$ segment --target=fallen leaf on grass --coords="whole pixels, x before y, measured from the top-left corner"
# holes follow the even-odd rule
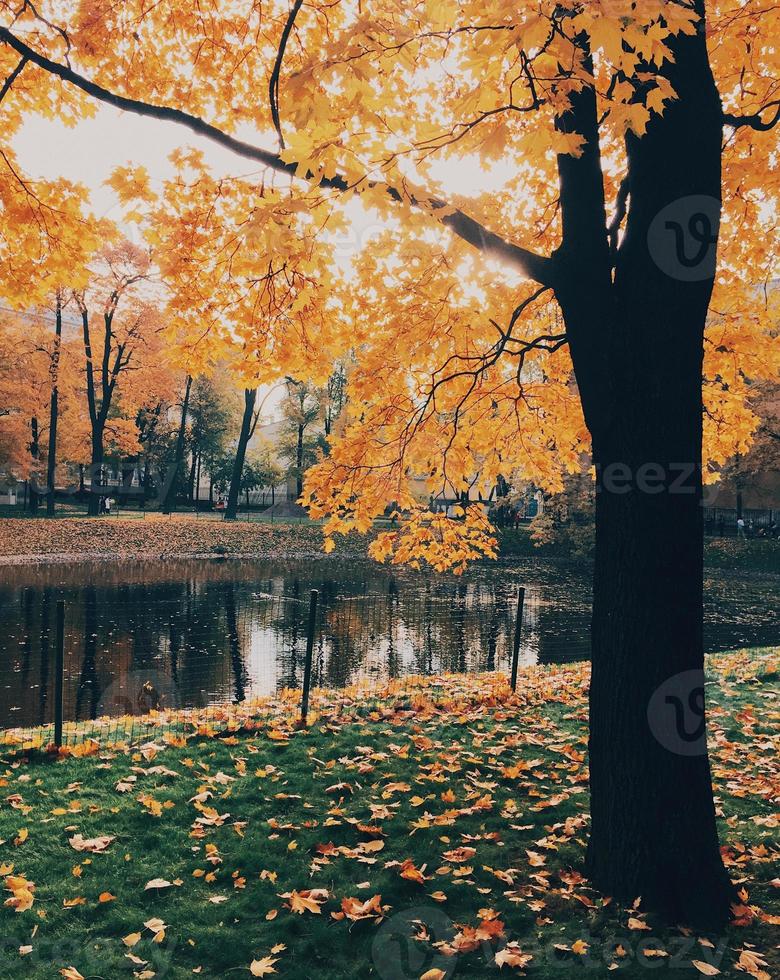
[[[249,968],[252,976],[258,977],[262,977],[269,974],[278,972],[274,969],[274,965],[279,959],[268,956],[261,959],[252,961]]]
[[[532,958],[531,954],[524,953],[516,942],[512,942],[495,954],[495,963],[501,968],[505,965],[512,967],[522,968],[528,964]]]
[[[4,904],[8,907],[14,908],[16,912],[22,912],[31,908],[33,904],[34,898],[33,893],[35,889],[34,883],[28,881],[22,876],[16,875],[7,875],[4,880],[4,885],[5,889],[11,892],[11,897],[6,899]]]
[[[174,886],[175,883],[159,878],[148,881],[144,890],[151,890],[156,889],[160,890],[169,888]]]
[[[696,960],[692,960],[692,965],[701,973],[706,976],[714,976],[719,975],[721,971],[711,964]]]
[[[628,925],[629,929],[634,930],[650,930],[650,926],[641,920],[635,917],[630,917],[628,920]]]
[[[333,913],[333,917],[345,917],[354,922],[361,920],[368,919],[383,918],[385,910],[381,904],[381,895],[377,894],[363,903],[355,897],[345,897],[341,903],[341,913]]]
[[[165,937],[165,931],[167,927],[164,921],[158,918],[153,918],[144,922],[144,926],[153,933],[153,941],[158,944],[162,943]]]
[[[84,839],[81,834],[78,834],[68,840],[70,845],[74,850],[81,852],[99,853],[105,851],[110,844],[116,839],[115,836],[103,836],[91,839]]]
[[[770,974],[762,968],[767,966],[766,960],[759,954],[753,951],[742,949],[740,953],[739,957],[735,965],[738,969],[747,973],[757,980],[770,980]]]
[[[309,911],[315,914],[321,914],[321,905],[325,903],[329,896],[328,889],[320,889],[303,890],[299,892],[295,890],[289,893],[285,893],[279,896],[288,900],[288,908],[294,913],[302,915],[305,911]]]

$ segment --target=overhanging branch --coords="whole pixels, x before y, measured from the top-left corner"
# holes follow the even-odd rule
[[[303,0],[295,0],[287,19],[281,37],[277,54],[269,82],[269,95],[271,114],[278,137],[280,149],[284,150],[285,146],[281,125],[279,106],[279,83],[286,46],[303,2]]]
[[[321,187],[346,192],[354,189],[343,176],[327,177],[316,173],[299,174],[297,164],[286,162],[277,154],[234,137],[194,115],[182,110],[119,95],[88,79],[71,68],[54,61],[35,51],[4,27],[0,27],[0,40],[14,49],[24,58],[51,74],[69,83],[97,100],[135,114],[181,125],[242,157],[256,161],[276,171],[315,182]],[[551,258],[532,252],[497,235],[463,212],[433,197],[417,199],[385,184],[387,193],[393,200],[406,201],[417,207],[446,211],[439,220],[459,237],[485,254],[496,258],[544,286],[555,287],[556,262]]]
[[[776,100],[763,105],[755,114],[743,115],[723,113],[723,123],[733,128],[748,127],[758,131],[768,131],[780,122],[780,100]],[[775,108],[774,115],[768,119],[764,119],[763,115],[767,110]]]

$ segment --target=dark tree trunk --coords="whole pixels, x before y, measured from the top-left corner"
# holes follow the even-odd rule
[[[256,389],[245,389],[244,394],[245,403],[238,443],[233,468],[224,518],[226,520],[235,520],[237,513],[239,496],[247,447],[253,428],[253,417],[257,393]]]
[[[166,478],[166,486],[161,509],[163,513],[169,514],[175,511],[178,491],[179,475],[183,458],[184,444],[188,411],[192,381],[192,377],[188,375],[186,380],[184,397],[182,403],[181,416],[174,453]]]
[[[33,471],[29,483],[29,507],[30,513],[34,515],[38,512],[40,496],[38,485],[38,478],[37,467],[40,455],[39,428],[37,417],[33,416],[30,421],[31,437],[29,445],[29,450],[32,462],[32,467]]]
[[[50,368],[51,379],[49,432],[47,462],[47,516],[55,516],[55,494],[57,451],[58,408],[58,388],[62,330],[62,309],[61,296],[58,290],[56,298],[55,323],[55,339]]]
[[[197,452],[193,451],[191,458],[188,480],[188,498],[190,502],[194,502],[194,494],[195,480],[197,465]]]
[[[95,377],[89,313],[83,298],[76,300],[81,312],[85,367],[86,391],[91,431],[92,454],[90,495],[88,505],[88,513],[92,516],[99,514],[99,504],[103,484],[104,432],[118,378],[130,362],[131,352],[127,352],[125,343],[118,344],[114,350],[112,346],[113,336],[112,323],[119,296],[115,292],[110,306],[103,314],[103,345],[98,382]]]
[[[556,292],[561,303],[597,470],[596,540],[590,702],[590,777],[592,825],[586,865],[594,886],[624,902],[638,898],[673,921],[717,929],[727,921],[733,893],[720,858],[704,724],[702,615],[701,396],[703,333],[715,268],[701,268],[695,275],[675,258],[674,224],[692,235],[690,197],[716,237],[720,195],[721,111],[708,63],[703,25],[697,35],[674,40],[675,63],[664,67],[679,98],[650,123],[645,138],[627,137],[630,208],[612,283],[599,160],[595,101],[587,91],[576,97],[573,112],[560,123],[587,136],[589,149],[580,157],[559,160],[564,241],[561,251],[565,282]]]
[[[303,490],[303,461],[304,439],[304,426],[299,424],[297,432],[296,461],[296,483],[297,497],[301,498]]]
[[[104,438],[104,429],[102,424],[93,427],[91,442],[90,485],[90,491],[88,505],[88,515],[93,516],[99,515],[99,504],[103,489]]]

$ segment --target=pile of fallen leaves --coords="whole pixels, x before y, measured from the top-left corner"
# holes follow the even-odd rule
[[[780,854],[777,653],[710,658],[710,740],[724,860],[739,890],[732,925],[721,935],[705,936],[658,922],[640,900],[624,908],[592,889],[581,871],[588,826],[586,738],[587,667],[525,668],[516,697],[500,675],[422,678],[369,704],[360,690],[317,694],[311,727],[298,730],[288,698],[266,704],[262,719],[242,705],[217,733],[211,718],[193,719],[187,736],[167,733],[124,751],[96,747],[72,757],[11,755],[0,776],[0,871],[6,891],[0,977],[179,977],[244,972],[251,976],[423,978],[560,975],[560,970],[642,976],[646,968],[708,976],[748,976],[764,980],[778,974],[775,904],[780,884],[774,864]]]

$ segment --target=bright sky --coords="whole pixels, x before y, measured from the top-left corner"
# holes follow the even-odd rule
[[[174,176],[176,171],[167,157],[176,149],[188,145],[201,150],[207,163],[217,176],[260,174],[261,167],[180,126],[123,112],[110,106],[99,106],[96,115],[71,129],[59,121],[33,116],[28,119],[14,140],[14,146],[24,171],[33,177],[49,179],[63,177],[87,186],[90,192],[93,212],[100,217],[108,217],[121,224],[122,208],[113,189],[105,183],[116,166],[144,165],[151,177],[153,187]],[[352,226],[336,240],[337,252],[347,265],[358,250],[384,227],[361,206],[358,200],[348,206]],[[134,223],[127,223],[123,229],[128,238],[141,244],[139,229]]]
[[[122,208],[114,192],[105,182],[117,166],[144,165],[154,184],[174,176],[175,171],[168,158],[172,151],[187,144],[199,149],[216,175],[225,176],[259,172],[258,166],[177,125],[126,113],[109,106],[99,106],[95,116],[70,129],[58,120],[34,116],[29,118],[14,139],[14,145],[24,172],[35,178],[53,179],[63,177],[89,187],[94,214],[121,222]],[[496,190],[509,176],[499,168],[488,172],[475,159],[442,166],[440,180],[456,193],[466,194]],[[384,226],[356,200],[347,207],[352,225],[336,244],[345,264]],[[128,224],[124,229],[129,238],[140,241],[136,225]],[[278,406],[279,397],[271,396],[265,414],[270,415]]]
[[[100,216],[109,215],[118,221],[122,215],[113,190],[104,183],[116,166],[132,164],[145,166],[154,181],[158,182],[173,176],[175,172],[167,157],[173,150],[184,145],[191,145],[202,151],[208,164],[221,176],[258,172],[257,166],[178,125],[126,113],[108,106],[99,106],[95,116],[70,129],[58,121],[36,116],[30,117],[14,140],[14,145],[24,170],[32,176],[51,179],[61,176],[86,185],[91,191],[94,212]],[[475,194],[498,189],[507,179],[508,172],[496,167],[487,172],[476,158],[441,165],[441,181],[458,194]],[[362,208],[354,208],[351,216],[354,225],[351,250],[357,248],[360,241],[375,223]]]

